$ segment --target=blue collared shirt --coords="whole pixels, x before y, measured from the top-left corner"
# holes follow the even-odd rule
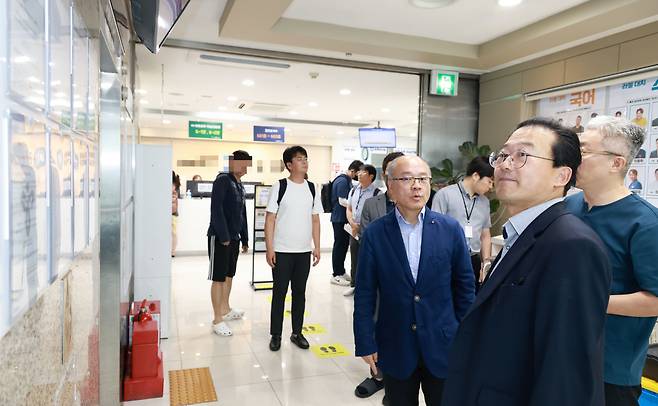
[[[348,196],[349,203],[351,207],[353,220],[359,225],[361,221],[361,214],[366,200],[374,195],[376,188],[373,182],[367,187],[363,189],[360,183],[357,187],[353,188]]]
[[[426,208],[424,206],[419,214],[417,223],[413,225],[407,222],[396,207],[395,212],[397,220],[401,233],[408,261],[414,281],[416,283],[421,252],[423,228],[423,222]]]
[[[501,256],[492,272],[496,269],[504,257],[511,248],[518,238],[531,223],[545,211],[555,204],[564,200],[562,196],[561,198],[557,198],[529,208],[513,216],[506,222],[504,226],[507,236],[502,251]]]

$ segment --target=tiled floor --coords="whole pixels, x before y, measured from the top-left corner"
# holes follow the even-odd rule
[[[342,294],[346,288],[330,284],[331,266],[330,253],[324,253],[320,264],[312,269],[308,282],[305,324],[319,324],[326,329],[326,334],[306,335],[311,344],[342,344],[352,355],[321,360],[310,351],[297,348],[288,339],[291,329],[289,316],[284,319],[284,330],[281,350],[274,353],[268,349],[269,337],[270,291],[253,291],[249,284],[251,276],[251,255],[241,255],[231,297],[231,306],[246,310],[245,319],[229,323],[235,335],[221,338],[211,332],[212,313],[209,294],[210,283],[207,279],[208,257],[178,257],[173,260],[172,281],[173,312],[169,338],[162,342],[166,370],[209,366],[218,397],[217,405],[261,406],[382,405],[383,390],[367,399],[359,399],[354,394],[354,389],[367,375],[368,369],[361,359],[353,356],[354,342],[352,331],[352,298],[345,298]],[[166,377],[164,398],[123,403],[127,406],[169,405],[168,380]],[[263,256],[255,258],[261,269],[266,266]]]

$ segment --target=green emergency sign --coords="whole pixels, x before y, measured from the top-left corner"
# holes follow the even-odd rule
[[[430,94],[445,96],[456,96],[458,93],[459,72],[433,70],[430,83]]]

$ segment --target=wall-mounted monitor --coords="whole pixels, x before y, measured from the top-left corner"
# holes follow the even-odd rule
[[[396,148],[396,132],[395,128],[360,128],[359,131],[360,146],[363,148]]]
[[[189,181],[189,179],[186,183],[186,190],[190,190],[192,197],[212,197],[213,181]]]
[[[136,33],[146,47],[153,53],[157,53],[176,22],[191,0],[132,0],[132,12],[134,23]]]

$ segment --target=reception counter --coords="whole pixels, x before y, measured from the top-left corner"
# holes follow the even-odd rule
[[[178,255],[207,255],[207,232],[210,220],[210,198],[191,198],[189,199],[179,199],[178,208],[179,215],[177,225],[177,232],[178,242],[176,251]],[[333,232],[332,225],[330,221],[330,213],[320,213],[321,227],[321,249],[324,251],[331,251],[333,243]],[[253,247],[254,203],[253,198],[246,201],[247,219],[249,232],[250,248]]]

